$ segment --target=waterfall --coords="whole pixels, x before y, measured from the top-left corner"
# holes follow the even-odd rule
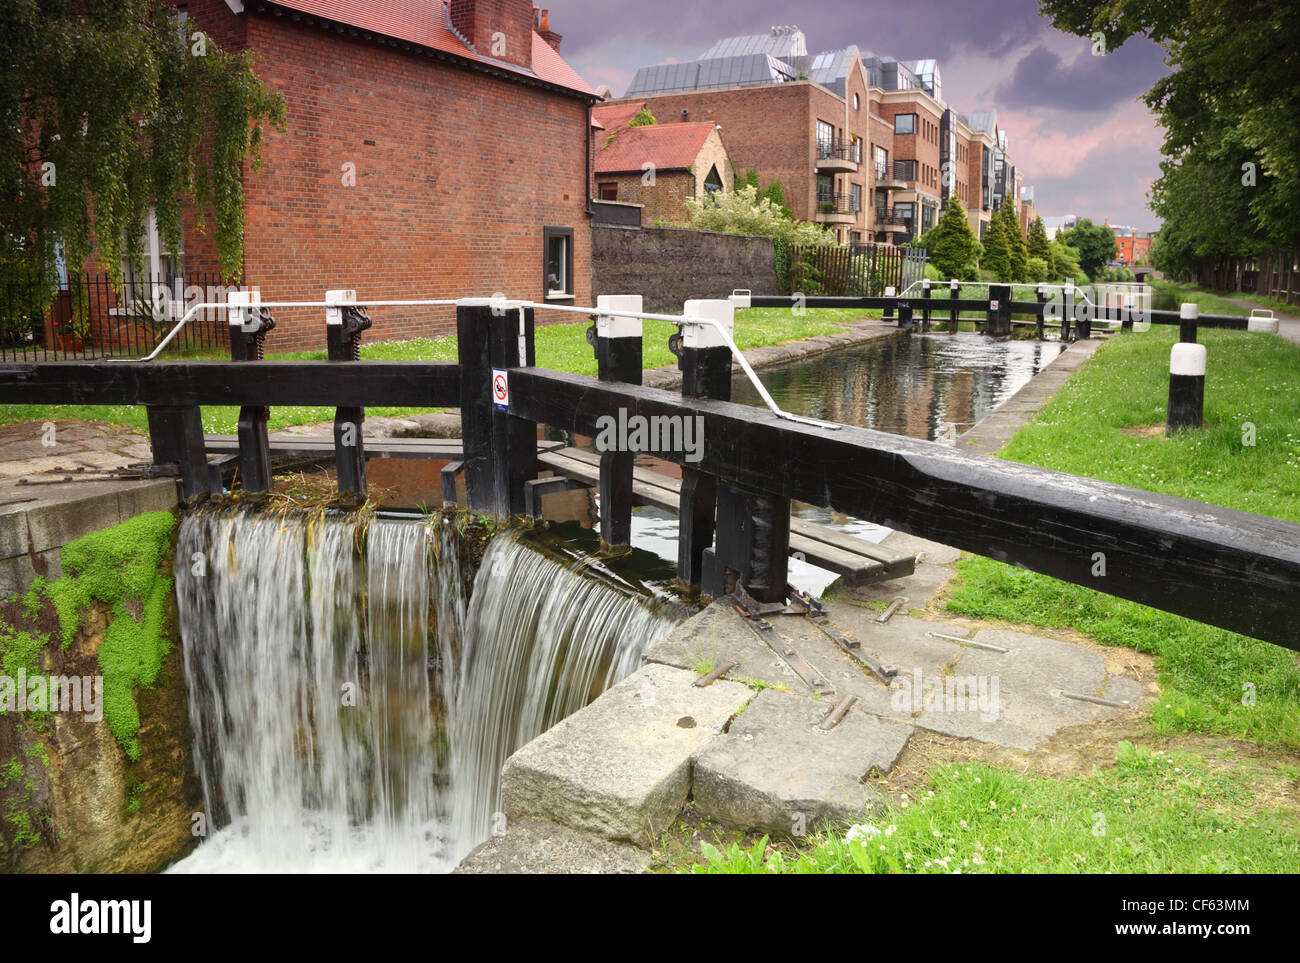
[[[511,536],[495,538],[483,559],[470,603],[456,684],[456,716],[453,722],[453,781],[457,788],[457,837],[479,841],[499,826],[501,765],[512,752],[638,668],[642,653],[681,618],[674,605],[653,606],[571,569]]]
[[[510,533],[492,540],[467,597],[457,532],[449,520],[397,521],[335,514],[319,516],[259,514],[239,507],[195,512],[183,519],[177,539],[176,588],[196,764],[203,794],[207,837],[173,872],[445,872],[498,826],[500,768],[508,754],[637,668],[642,652],[682,616],[674,607],[574,570],[585,557],[566,564]]]

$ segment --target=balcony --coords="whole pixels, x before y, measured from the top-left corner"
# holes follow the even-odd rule
[[[911,234],[911,224],[913,216],[912,212],[900,212],[897,208],[890,207],[875,209],[875,226],[877,230],[883,230],[889,232],[898,232],[905,231]]]
[[[838,141],[820,141],[817,145],[817,157],[816,168],[819,172],[832,173],[856,173],[861,163],[862,141]]]
[[[817,197],[817,206],[814,218],[817,222],[827,224],[855,224],[858,219],[858,211],[854,210],[851,195],[847,193],[826,193],[818,192]]]
[[[879,189],[894,190],[900,190],[907,188],[907,182],[896,176],[893,166],[888,164],[882,165],[877,164],[874,168],[874,186]]]

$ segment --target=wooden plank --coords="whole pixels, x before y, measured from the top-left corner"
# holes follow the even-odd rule
[[[1248,513],[1010,462],[926,441],[846,425],[835,431],[780,419],[761,409],[708,399],[685,401],[675,394],[651,388],[601,383],[590,377],[533,369],[511,369],[511,409],[530,419],[579,434],[595,435],[597,418],[626,409],[628,417],[702,417],[704,426],[702,459],[690,466],[756,489],[813,504],[1291,648],[1300,649],[1293,617],[1300,591],[1300,525]],[[684,452],[664,452],[667,461],[685,462]]]
[[[211,362],[62,362],[0,365],[0,404],[48,404],[196,406],[222,405],[451,407],[460,404],[459,364],[447,363],[360,361],[341,364],[313,361],[262,361],[252,364],[215,360]]]
[[[915,566],[915,556],[891,551],[878,544],[804,519],[792,518],[791,523],[792,540],[796,534],[806,539],[821,543],[851,554],[863,555],[881,562],[886,573],[891,577],[899,577],[913,573]]]
[[[914,571],[914,556],[895,553],[869,542],[805,520],[791,519],[790,549],[792,553],[798,552],[810,563],[840,574],[853,586],[886,577],[901,577]],[[640,467],[634,474],[634,492],[639,492],[638,504],[646,504],[676,512],[679,480]],[[567,448],[555,454],[583,466],[583,472],[598,466],[598,455],[581,449]],[[566,463],[557,459],[547,464],[562,473]]]
[[[795,532],[792,524],[789,547],[792,554],[799,553],[808,562],[841,575],[849,585],[863,584],[891,575],[885,563],[866,553],[855,553],[838,547],[831,541],[814,539]],[[680,508],[676,480],[648,470],[640,469],[633,476],[633,498],[636,505],[648,505],[677,514]],[[599,480],[599,461],[585,457],[591,453],[571,449],[539,454],[539,465],[578,480],[591,487],[597,487]]]

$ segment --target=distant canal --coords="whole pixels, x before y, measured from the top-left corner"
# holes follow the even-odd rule
[[[792,413],[924,439],[950,441],[990,413],[1062,352],[1060,342],[1001,341],[976,334],[931,334],[900,338],[760,371],[759,377],[779,407]],[[633,512],[633,544],[671,560],[676,558],[677,521],[674,515],[646,506]],[[795,503],[794,514],[876,542],[884,538],[889,529],[823,508]],[[808,564],[791,561],[791,581],[804,590],[822,591],[834,577]],[[733,381],[733,402],[761,407],[763,403],[754,387],[742,376]],[[678,475],[676,470],[661,463],[653,467]],[[637,461],[650,466],[652,460],[641,457]]]

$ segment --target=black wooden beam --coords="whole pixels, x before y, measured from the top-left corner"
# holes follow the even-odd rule
[[[778,419],[761,409],[713,400],[686,401],[672,393],[650,388],[602,383],[593,378],[535,369],[511,370],[511,413],[571,431],[593,435],[596,417],[619,410],[644,417],[701,415],[704,419],[704,458],[690,467],[753,489],[820,506],[1298,650],[1295,613],[1300,600],[1300,525],[974,454],[934,443],[853,427],[832,431]],[[659,457],[681,462],[682,453],[666,452]]]
[[[165,405],[169,406],[270,405],[434,407],[459,405],[459,365],[455,363],[360,361],[330,365],[319,361],[261,361],[255,364],[214,361],[210,362],[62,362],[0,365],[0,404]]]

